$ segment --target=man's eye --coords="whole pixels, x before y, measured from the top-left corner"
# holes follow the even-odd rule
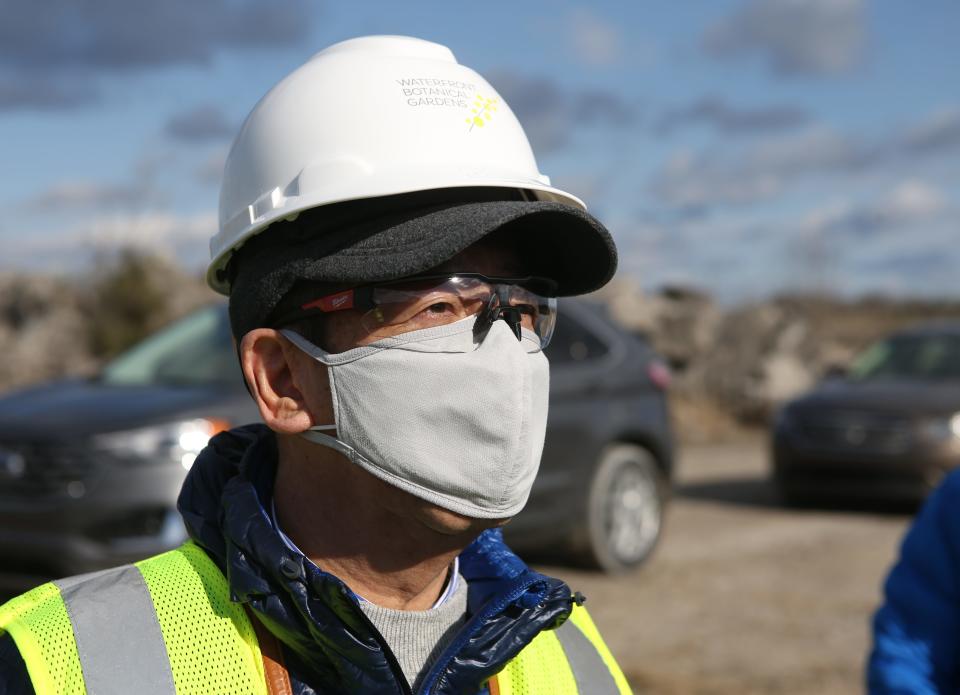
[[[444,302],[437,302],[429,306],[424,310],[426,313],[436,315],[449,313],[453,311],[453,307],[451,304]]]

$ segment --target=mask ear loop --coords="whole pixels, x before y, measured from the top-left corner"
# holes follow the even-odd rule
[[[312,427],[308,430],[299,434],[302,438],[312,443],[332,449],[344,455],[351,461],[355,463],[361,458],[356,450],[344,442],[335,437],[321,432],[320,430],[330,430],[335,429],[335,426],[326,425]]]

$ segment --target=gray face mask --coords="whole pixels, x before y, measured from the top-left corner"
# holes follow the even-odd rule
[[[302,435],[313,443],[333,448],[376,477],[444,509],[475,518],[505,518],[517,514],[525,505],[538,469],[544,441],[548,408],[549,366],[536,335],[524,329],[519,341],[504,321],[495,320],[479,344],[474,336],[475,317],[443,326],[403,334],[340,353],[328,353],[290,330],[281,332],[299,348],[327,367],[336,424],[314,427]],[[336,429],[336,438],[322,432]]]

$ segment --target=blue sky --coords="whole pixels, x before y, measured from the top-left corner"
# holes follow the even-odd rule
[[[581,198],[608,225],[621,247],[621,274],[652,290],[670,282],[696,285],[732,302],[790,289],[957,297],[960,262],[960,46],[960,5],[953,0],[928,0],[921,5],[894,0],[693,0],[684,3],[640,2],[331,3],[314,0],[170,0],[160,3],[120,0],[0,2],[0,205],[0,269],[68,271],[82,267],[98,250],[129,243],[167,253],[192,269],[204,266],[208,238],[215,229],[219,171],[235,130],[255,101],[281,77],[331,42],[366,34],[407,34],[444,43],[493,84],[518,115],[534,145],[541,171]]]

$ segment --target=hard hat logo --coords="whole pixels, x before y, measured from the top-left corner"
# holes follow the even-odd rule
[[[416,77],[409,78],[396,79],[408,106],[444,106],[465,109],[469,106],[471,93],[476,93],[476,84],[449,79]]]
[[[470,126],[469,133],[476,127],[482,128],[492,117],[492,115],[497,109],[498,98],[487,98],[477,93],[471,110],[474,115],[473,117],[469,117],[465,120]]]

